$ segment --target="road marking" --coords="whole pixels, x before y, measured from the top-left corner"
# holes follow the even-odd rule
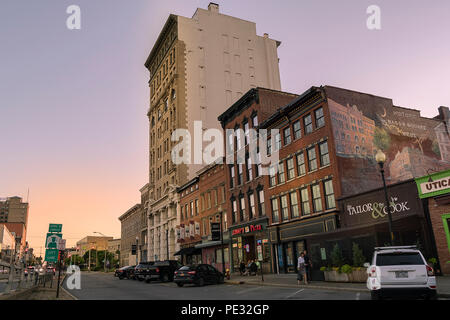
[[[306,289],[301,289],[292,294],[285,298],[288,299],[305,290]]]
[[[360,293],[358,293],[360,292],[356,293],[356,300],[360,300]]]
[[[258,286],[244,290],[236,292],[238,293],[236,294],[241,294],[246,293],[252,291],[253,291],[257,290],[262,289]]]

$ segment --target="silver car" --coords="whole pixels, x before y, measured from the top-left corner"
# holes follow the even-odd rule
[[[427,264],[421,252],[414,246],[398,246],[394,247],[376,247],[371,264],[366,264],[368,276],[367,283],[367,288],[370,290],[372,299],[377,300],[386,297],[420,297],[428,299],[432,299],[436,298],[436,280],[433,268]]]

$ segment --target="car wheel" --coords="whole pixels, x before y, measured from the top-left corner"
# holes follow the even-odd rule
[[[162,279],[163,282],[168,282],[169,281],[169,277],[168,274],[163,274]]]
[[[197,285],[201,287],[205,285],[205,282],[203,278],[199,278],[198,283],[197,281]]]
[[[179,287],[183,287],[184,284],[182,283],[177,283],[178,288]]]

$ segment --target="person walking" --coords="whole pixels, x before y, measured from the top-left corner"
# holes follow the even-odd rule
[[[298,273],[297,278],[299,286],[300,285],[303,278],[305,284],[307,284],[307,281],[305,271],[305,262],[304,255],[303,251],[298,259],[297,269],[298,267]]]
[[[307,250],[304,250],[303,253],[304,253],[305,267],[305,274],[307,278],[307,279],[311,280],[311,273],[312,263],[310,258],[308,254],[307,255]]]

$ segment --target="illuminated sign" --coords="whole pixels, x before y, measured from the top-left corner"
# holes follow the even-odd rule
[[[251,225],[244,227],[235,229],[232,231],[232,235],[244,234],[253,232],[258,231],[262,231],[263,228],[262,225],[258,224],[259,225]]]

